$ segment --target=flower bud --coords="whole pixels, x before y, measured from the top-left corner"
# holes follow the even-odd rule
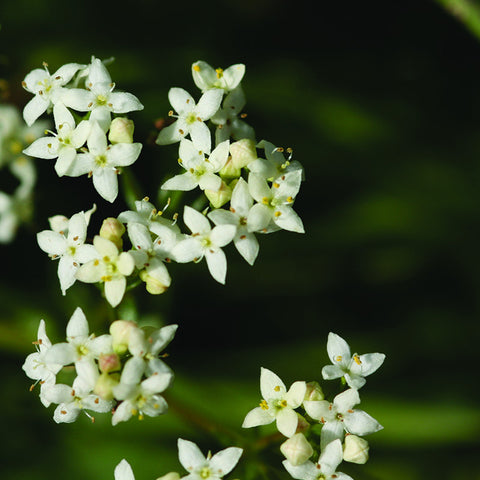
[[[304,401],[315,401],[324,400],[324,395],[322,390],[318,382],[314,381],[307,383],[307,387],[306,392],[304,399]]]
[[[252,161],[257,159],[257,155],[255,143],[252,139],[242,139],[236,142],[235,142],[230,145],[230,152],[232,156],[232,161],[233,165],[237,168],[242,168],[248,165]]]
[[[98,361],[99,368],[102,373],[109,373],[121,370],[121,363],[119,355],[115,353],[110,353],[108,354],[100,354]]]
[[[220,208],[231,199],[232,191],[230,187],[222,180],[222,184],[218,191],[210,190],[205,190],[204,192],[207,197],[214,208]]]
[[[358,464],[362,464],[366,463],[369,457],[368,453],[369,451],[369,446],[368,442],[364,439],[355,435],[351,434],[346,434],[344,443],[343,452],[343,459],[346,461]]]
[[[310,423],[301,415],[297,412],[298,423],[297,426],[296,433],[299,433],[304,432],[310,428]]]
[[[156,479],[157,480],[180,480],[181,477],[180,476],[177,472],[170,472],[163,476]]]
[[[129,341],[132,331],[137,328],[136,322],[121,320],[117,320],[112,323],[109,330],[112,337],[112,344],[114,352],[121,355],[127,352],[128,348]]]
[[[108,138],[112,144],[117,143],[133,143],[134,123],[133,121],[125,117],[115,117],[111,123]]]
[[[146,270],[142,270],[139,274],[141,280],[146,283],[146,289],[150,294],[155,295],[162,294],[168,289],[169,285],[165,285],[161,280],[153,276],[148,274]]]
[[[281,451],[286,458],[292,465],[296,466],[300,465],[304,463],[311,457],[314,452],[312,447],[305,437],[302,433],[296,433],[282,444],[280,447]]]
[[[232,156],[229,156],[227,161],[220,171],[219,172],[220,176],[223,178],[231,179],[238,178],[241,176],[241,168],[235,165],[233,161]]]
[[[114,398],[113,392],[113,388],[119,384],[119,374],[109,374],[105,372],[100,374],[98,378],[94,387],[93,392],[101,398],[108,401]]]
[[[125,232],[125,226],[115,218],[109,217],[104,220],[100,229],[99,235],[103,238],[109,240],[115,244],[119,250],[122,250],[123,242],[121,238]]]

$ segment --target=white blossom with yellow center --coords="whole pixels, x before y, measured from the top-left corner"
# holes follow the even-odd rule
[[[205,62],[200,60],[192,64],[192,77],[197,87],[203,92],[215,88],[224,90],[227,93],[237,87],[243,78],[246,69],[244,64],[238,64],[232,65],[225,69],[219,68],[215,69]]]

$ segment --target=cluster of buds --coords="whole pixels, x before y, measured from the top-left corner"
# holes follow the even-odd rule
[[[334,397],[332,401],[326,400],[320,384],[316,382],[295,381],[288,390],[283,381],[273,372],[265,368],[261,368],[260,385],[262,399],[259,406],[250,411],[245,418],[242,427],[247,428],[275,423],[279,432],[288,439],[279,447],[286,459],[282,462],[285,468],[294,479],[309,480],[316,478],[341,478],[345,480],[352,479],[348,475],[335,471],[342,461],[363,464],[368,460],[369,443],[362,437],[378,431],[383,428],[375,419],[362,410],[353,407],[360,403],[359,389],[366,384],[365,377],[376,371],[385,359],[385,354],[375,353],[360,355],[351,355],[349,344],[338,335],[331,332],[328,337],[327,350],[333,365],[323,366],[322,375],[324,380],[341,378],[343,386],[349,387]],[[315,455],[319,456],[316,463],[309,459]],[[315,438],[320,427],[320,439]]]
[[[93,420],[90,412],[104,413],[111,412],[113,426],[136,415],[140,420],[145,416],[157,416],[166,412],[168,407],[166,401],[160,394],[170,386],[174,376],[172,371],[163,361],[160,354],[173,338],[178,325],[169,325],[149,332],[132,321],[117,320],[110,325],[110,333],[98,336],[89,333],[89,326],[83,311],[78,307],[70,318],[66,328],[66,342],[52,344],[46,333],[45,322],[41,320],[38,330],[37,341],[33,342],[37,348],[36,352],[28,355],[23,365],[23,369],[28,377],[36,381],[32,388],[40,383],[40,400],[45,407],[56,404],[53,419],[58,423],[73,423],[82,411]],[[57,383],[57,377],[61,372],[66,375],[74,373],[71,384]]]

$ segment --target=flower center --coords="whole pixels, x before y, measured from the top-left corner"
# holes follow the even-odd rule
[[[206,479],[210,477],[211,473],[210,469],[208,467],[204,467],[200,470],[199,474],[202,479]]]
[[[96,104],[100,106],[106,105],[108,99],[107,98],[105,95],[99,94],[96,98]]]
[[[107,163],[107,160],[106,155],[97,155],[95,158],[95,163],[100,167],[105,167]]]
[[[196,117],[195,113],[192,112],[188,114],[185,120],[187,124],[191,124],[190,125],[196,122],[197,121],[197,117]]]

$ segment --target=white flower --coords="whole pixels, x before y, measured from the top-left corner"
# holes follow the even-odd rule
[[[183,263],[193,261],[198,262],[205,256],[209,270],[213,278],[220,283],[225,283],[225,279],[227,267],[226,256],[221,248],[231,242],[235,235],[237,229],[232,225],[221,225],[217,226],[212,229],[208,220],[204,215],[189,206],[185,206],[184,211],[184,222],[192,233],[188,238],[179,242],[173,250],[173,255],[176,262]]]
[[[298,416],[295,410],[302,404],[306,391],[306,383],[303,381],[298,381],[293,383],[288,391],[282,380],[274,373],[268,369],[261,367],[260,390],[263,398],[259,406],[250,411],[245,418],[242,427],[247,428],[269,424],[276,420],[276,424],[278,431],[287,437],[293,436],[298,426]]]
[[[351,433],[362,436],[377,432],[383,428],[377,421],[365,412],[361,410],[354,410],[353,407],[361,401],[357,390],[351,388],[339,394],[334,398],[333,403],[324,400],[318,401],[305,401],[304,404],[305,409],[309,416],[323,424],[321,432],[321,440],[320,444],[322,449],[329,443],[337,439],[342,439],[344,432]]]
[[[196,444],[190,441],[178,438],[178,444],[179,458],[181,465],[190,473],[182,478],[185,480],[218,480],[222,478],[233,470],[244,450],[237,447],[230,447],[220,451],[213,456],[209,453],[206,458]]]
[[[304,233],[304,229],[303,224],[300,218],[294,211],[292,207],[295,197],[299,191],[302,173],[299,169],[288,173],[275,181],[270,188],[263,177],[254,173],[250,173],[248,178],[249,190],[252,196],[258,203],[254,205],[250,211],[248,219],[250,231],[268,231],[272,222],[276,227],[299,233]]]
[[[45,230],[37,234],[37,241],[41,249],[47,253],[53,259],[59,259],[58,269],[57,272],[60,283],[62,294],[66,295],[66,290],[74,284],[76,279],[75,274],[80,265],[96,258],[97,253],[93,245],[85,244],[89,216],[82,211],[72,216],[65,224],[62,233],[51,230]]]
[[[253,199],[250,195],[248,185],[243,178],[240,178],[234,188],[232,194],[229,210],[221,209],[217,209],[210,212],[207,216],[217,225],[234,225],[236,228],[236,233],[233,241],[238,251],[249,264],[252,266],[259,252],[259,245],[254,233],[248,231],[248,214],[253,205]]]
[[[99,358],[100,354],[112,352],[112,344],[111,335],[105,334],[98,337],[89,333],[88,322],[84,313],[80,307],[77,307],[70,319],[66,328],[66,338],[67,342],[58,343],[50,347],[45,356],[46,361],[50,363],[57,363],[63,365],[68,365],[72,363],[78,364],[85,360],[92,361]]]
[[[351,387],[357,389],[361,388],[366,382],[365,377],[375,372],[381,366],[385,359],[385,355],[380,353],[372,353],[361,355],[355,354],[351,356],[350,348],[347,342],[337,334],[330,332],[328,336],[327,347],[328,355],[333,364],[322,367],[322,374],[323,378],[329,380],[344,377],[347,384]]]
[[[229,151],[229,141],[227,140],[218,145],[206,159],[204,153],[198,150],[191,141],[185,139],[180,142],[179,153],[179,162],[186,171],[185,173],[175,176],[164,183],[161,187],[164,190],[176,190],[187,191],[192,190],[198,186],[202,190],[208,190],[219,191],[222,182],[220,177],[216,175],[223,167],[228,159]]]
[[[45,407],[47,407],[51,404],[44,398],[44,390],[47,386],[55,384],[56,375],[62,368],[62,364],[47,362],[45,358],[46,354],[52,345],[46,333],[45,324],[44,320],[42,319],[39,324],[37,336],[37,341],[34,343],[38,351],[28,355],[22,367],[28,377],[37,381],[32,387],[39,383],[40,383],[40,398]]]
[[[288,460],[283,461],[283,464],[286,469],[293,478],[299,480],[352,480],[351,477],[341,472],[336,472],[336,468],[342,462],[342,446],[340,440],[335,440],[323,449],[318,461],[315,465],[311,460],[297,466],[292,465]]]
[[[31,126],[40,115],[53,105],[62,100],[62,97],[65,92],[64,86],[71,80],[78,70],[85,66],[75,63],[70,63],[61,67],[52,75],[49,73],[47,65],[44,63],[44,69],[35,69],[27,75],[22,83],[23,87],[29,92],[36,96],[28,102],[23,111],[23,117],[28,126]]]
[[[120,252],[114,243],[97,235],[94,239],[93,243],[95,248],[98,253],[98,258],[90,261],[79,268],[76,273],[76,278],[82,282],[91,283],[104,282],[105,286],[105,297],[112,307],[116,307],[122,300],[126,287],[126,276],[129,276],[134,271],[134,258],[127,252]]]
[[[118,194],[118,181],[117,176],[119,172],[117,168],[131,165],[136,161],[140,153],[142,147],[142,143],[117,143],[112,145],[108,145],[107,138],[104,132],[97,123],[93,123],[90,134],[87,140],[88,152],[79,154],[69,170],[66,173],[70,176],[74,177],[86,174],[92,176],[93,184],[99,194],[107,201],[112,202],[115,200]]]
[[[76,364],[77,376],[71,387],[67,385],[61,384],[53,385],[46,390],[45,396],[48,401],[58,404],[53,417],[56,423],[70,423],[75,421],[82,410],[89,410],[101,413],[105,413],[111,410],[113,404],[109,401],[104,400],[92,392],[99,375],[97,367],[93,361],[84,360]],[[93,419],[86,411],[85,413],[93,420]]]
[[[115,480],[135,480],[135,478],[131,467],[129,463],[124,459],[122,459],[120,463],[116,466],[114,472],[114,476]]]
[[[120,114],[144,109],[137,97],[129,93],[123,92],[113,92],[115,86],[104,64],[100,59],[92,58],[85,84],[87,89],[74,88],[67,91],[63,98],[65,105],[78,111],[85,112],[91,112],[89,121],[98,123],[105,133],[108,129],[111,122],[111,112]]]
[[[240,83],[245,73],[245,64],[236,64],[229,67],[224,70],[220,68],[214,69],[207,63],[203,61],[198,61],[192,64],[192,77],[197,87],[204,92],[213,88],[223,89],[226,93],[236,88]]]
[[[174,143],[180,140],[189,134],[193,143],[197,149],[208,154],[211,149],[211,137],[209,128],[204,122],[210,119],[217,111],[220,106],[224,90],[218,89],[207,90],[202,96],[197,104],[189,93],[183,89],[179,88],[171,88],[168,94],[169,100],[173,108],[177,113],[177,121],[161,130],[157,139],[156,143],[160,145],[165,145]],[[174,116],[172,111],[170,116]]]
[[[53,136],[43,137],[36,140],[27,148],[23,152],[27,155],[34,157],[46,159],[53,159],[58,157],[55,167],[58,176],[68,175],[69,171],[76,159],[77,155],[77,150],[84,145],[90,132],[91,126],[90,122],[83,120],[76,128],[73,116],[63,104],[57,103],[53,109],[56,129],[57,133]]]
[[[164,398],[159,394],[169,387],[173,379],[173,374],[169,372],[160,373],[155,372],[149,377],[142,381],[141,380],[147,366],[141,357],[132,357],[126,363],[122,372],[119,384],[113,387],[113,392],[116,399],[122,401],[118,406],[115,411],[112,418],[112,424],[114,425],[138,415],[141,420],[145,415],[153,417],[163,414],[167,411],[168,406]]]

